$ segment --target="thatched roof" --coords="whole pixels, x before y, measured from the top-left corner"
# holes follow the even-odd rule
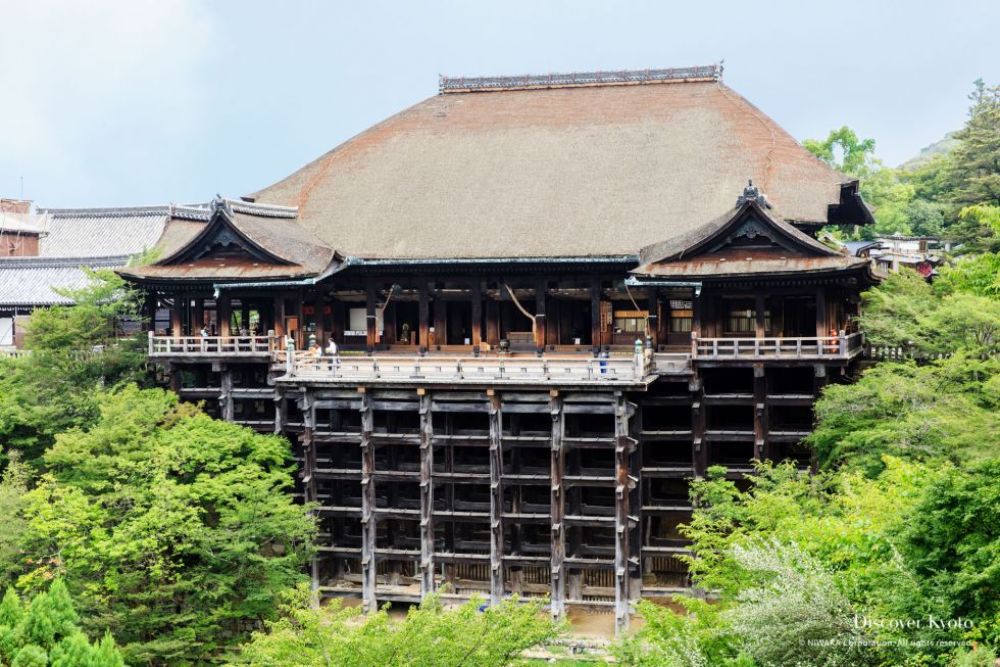
[[[537,77],[498,86],[468,86],[430,98],[370,128],[281,181],[252,195],[256,201],[299,207],[299,223],[342,254],[370,258],[475,258],[634,255],[638,249],[673,235],[682,235],[730,210],[748,178],[753,178],[787,221],[816,224],[827,222],[830,210],[855,191],[851,180],[815,158],[761,111],[716,78],[690,80],[663,75],[634,82],[626,71],[605,84],[596,77],[563,75],[551,89]]]

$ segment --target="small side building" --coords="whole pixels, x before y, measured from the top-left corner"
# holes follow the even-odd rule
[[[65,291],[84,288],[88,283],[87,269],[120,268],[127,264],[130,257],[153,246],[160,237],[171,210],[171,206],[70,209],[49,208],[33,210],[31,201],[0,200],[0,348],[17,349],[23,345],[24,324],[34,309],[72,303]]]

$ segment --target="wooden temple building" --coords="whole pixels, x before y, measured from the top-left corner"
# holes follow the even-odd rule
[[[556,616],[572,605],[608,606],[624,628],[634,600],[683,590],[689,584],[678,556],[687,548],[676,527],[689,517],[688,481],[720,463],[737,479],[758,459],[811,461],[802,441],[811,429],[813,400],[826,382],[846,381],[862,347],[854,322],[861,292],[875,281],[868,260],[833,250],[814,238],[822,225],[871,223],[856,183],[813,157],[779,126],[721,81],[720,67],[507,78],[441,78],[439,94],[370,128],[278,183],[242,199],[171,209],[155,263],[120,270],[148,293],[150,355],[183,398],[202,401],[223,418],[289,437],[300,461],[301,492],[323,521],[313,583],[325,595],[359,596],[370,610],[384,601],[415,601],[431,590],[450,596],[549,596]]]

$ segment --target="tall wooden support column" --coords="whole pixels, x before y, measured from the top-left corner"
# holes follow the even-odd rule
[[[362,586],[363,606],[366,612],[377,612],[376,585],[376,520],[375,516],[376,504],[376,493],[374,480],[375,458],[373,435],[373,412],[371,399],[365,388],[360,387],[361,405],[360,409],[361,423],[362,489]]]
[[[566,543],[564,523],[565,509],[565,490],[563,480],[565,469],[565,454],[563,446],[564,418],[562,397],[554,390],[549,403],[551,421],[551,468],[550,475],[551,491],[550,504],[551,526],[551,585],[551,612],[554,618],[562,618],[565,613],[566,585],[566,570],[565,565]]]
[[[601,321],[600,317],[601,293],[601,283],[599,279],[593,278],[590,285],[591,315],[591,325],[592,349],[595,356],[600,352],[601,346]]]
[[[629,434],[629,419],[633,408],[622,393],[618,392],[615,397],[615,460],[616,476],[615,499],[615,556],[614,560],[615,598],[615,621],[616,633],[620,633],[628,629],[632,596],[630,579],[631,559],[630,536],[633,521],[630,515],[630,497],[634,482],[630,474],[630,456],[635,450],[636,442]]]
[[[754,456],[755,460],[763,460],[771,457],[768,444],[768,419],[766,403],[767,386],[765,372],[763,364],[755,364],[753,369],[754,375],[753,385],[754,401]]]
[[[366,342],[367,350],[369,354],[374,351],[377,341],[377,322],[376,309],[377,305],[375,284],[369,281],[366,286],[366,324],[367,334]]]
[[[471,306],[471,342],[473,346],[480,346],[483,341],[482,321],[483,307],[483,303],[481,282],[477,278],[473,283],[470,290]]]
[[[304,499],[306,503],[312,503],[318,501],[315,477],[317,466],[315,435],[315,416],[313,400],[311,391],[307,389],[303,393],[299,402],[299,406],[303,421],[303,430],[300,440],[302,449],[303,463],[302,479]],[[311,580],[313,593],[317,593],[320,585],[319,560],[318,555],[314,554],[311,559]]]
[[[503,504],[502,469],[503,464],[502,445],[502,417],[500,397],[491,392],[489,398],[489,450],[490,472],[490,537],[490,598],[491,604],[500,604],[504,593],[504,578],[503,557],[504,553]]]
[[[546,281],[542,280],[536,284],[535,299],[536,303],[535,312],[535,324],[534,328],[535,344],[537,350],[544,350],[546,344],[547,318],[546,297],[547,285]]]
[[[431,396],[423,389],[418,389],[419,401],[420,436],[420,501],[421,519],[420,523],[421,551],[420,569],[421,573],[421,595],[427,595],[435,590],[434,571],[435,532],[433,518],[433,421]]]
[[[430,317],[429,294],[429,286],[426,280],[420,283],[418,290],[418,314],[419,320],[418,343],[420,347],[425,350],[429,348],[429,321]]]
[[[693,395],[692,410],[692,454],[695,477],[703,477],[706,473],[708,465],[709,455],[708,449],[710,444],[705,439],[707,419],[704,403],[704,389],[701,377],[697,375],[689,382],[689,388]]]
[[[230,364],[222,364],[220,371],[220,410],[222,419],[230,422],[234,420],[233,386],[232,369]]]

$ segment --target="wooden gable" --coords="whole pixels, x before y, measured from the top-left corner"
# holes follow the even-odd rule
[[[170,256],[155,263],[164,266],[183,264],[207,264],[223,262],[256,264],[289,265],[293,263],[269,250],[253,240],[237,226],[224,207],[215,207],[211,218],[203,230]]]

